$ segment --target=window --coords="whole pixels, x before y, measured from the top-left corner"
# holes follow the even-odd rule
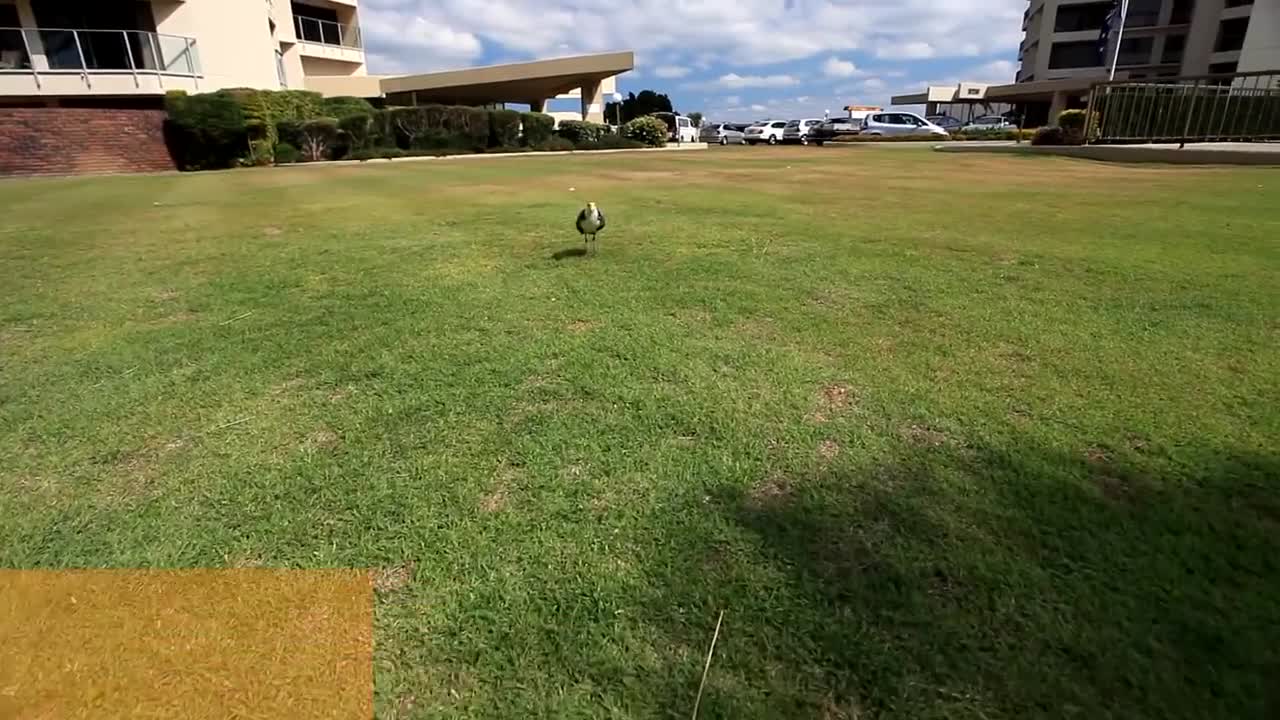
[[[1253,0],[1225,0],[1224,4],[1224,8],[1232,8],[1253,5]]]
[[[1217,39],[1214,48],[1215,52],[1235,51],[1242,49],[1249,22],[1249,17],[1243,17],[1224,20],[1220,23]]]
[[[784,128],[787,122],[781,121],[771,123],[770,127],[775,128]]]
[[[1119,48],[1117,65],[1143,65],[1150,64],[1153,44],[1153,37],[1142,37],[1138,38],[1127,38],[1123,40]]]
[[[1055,20],[1054,32],[1069,32],[1095,30],[1100,30],[1112,7],[1112,2],[1096,2],[1083,4],[1059,6]]]
[[[881,114],[871,115],[870,118],[871,121],[877,123],[885,124],[890,122],[887,115]]]
[[[900,125],[911,126],[918,126],[923,123],[915,116],[908,114],[895,114],[895,123]]]
[[[1208,70],[1209,74],[1228,74],[1235,73],[1237,70],[1238,63],[1234,61],[1230,62],[1217,63],[1209,65]]]
[[[17,12],[16,6],[9,4],[0,4],[0,50],[0,70],[7,69],[28,69],[31,65],[23,41],[21,31],[17,29],[21,25]]]
[[[797,121],[789,121],[785,127],[790,128],[798,128],[801,122]]]
[[[1194,7],[1194,0],[1174,0],[1170,20],[1170,24],[1189,24],[1192,18]]]
[[[1186,34],[1181,34],[1177,35],[1171,35],[1166,37],[1161,57],[1161,62],[1169,64],[1178,63],[1182,61],[1186,40]]]
[[[1092,40],[1074,42],[1054,43],[1051,48],[1048,68],[1053,69],[1058,69],[1092,67],[1100,66],[1101,62],[1096,41]]]
[[[1158,24],[1162,4],[1162,0],[1130,0],[1129,7],[1125,23],[1126,28],[1154,26]]]

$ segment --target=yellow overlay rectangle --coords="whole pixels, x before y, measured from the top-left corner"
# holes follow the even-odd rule
[[[57,571],[0,570],[0,718],[287,718],[370,718],[372,714],[372,636],[373,598],[370,574],[363,570],[212,569],[208,570],[79,570]]]

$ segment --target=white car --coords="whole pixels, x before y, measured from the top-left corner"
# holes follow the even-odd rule
[[[763,142],[774,145],[783,141],[783,133],[788,121],[763,121],[747,128],[744,134],[745,143],[753,145]]]
[[[946,137],[950,134],[945,130],[922,117],[913,113],[905,112],[882,112],[868,115],[863,121],[861,135],[868,136],[886,136],[925,135],[937,137]]]
[[[783,142],[792,143],[808,144],[810,131],[822,123],[823,119],[810,119],[792,120],[786,123],[783,134]]]
[[[667,125],[670,141],[678,143],[694,143],[699,142],[698,130],[693,124],[691,119],[685,116],[666,112],[658,112],[652,114]]]

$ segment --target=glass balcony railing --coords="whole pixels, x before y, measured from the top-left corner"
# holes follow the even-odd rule
[[[359,27],[355,25],[344,25],[337,22],[298,15],[294,15],[294,23],[298,41],[356,49],[362,49],[362,41]]]
[[[51,72],[159,74],[198,77],[201,71],[194,38],[132,30],[102,30],[34,28],[0,28],[0,72],[23,71],[32,73]]]

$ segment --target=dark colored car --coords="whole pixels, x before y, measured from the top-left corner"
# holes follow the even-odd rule
[[[861,132],[861,120],[845,117],[839,117],[829,119],[809,130],[809,142],[821,146],[824,142],[831,141],[840,136],[856,135]]]
[[[950,133],[954,133],[964,126],[964,122],[957,118],[947,115],[930,115],[925,118]]]

